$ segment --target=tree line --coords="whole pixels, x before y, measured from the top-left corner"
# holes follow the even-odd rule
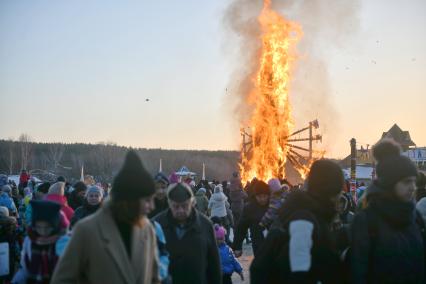
[[[128,147],[119,146],[112,142],[102,142],[95,144],[71,143],[34,143],[27,134],[23,134],[16,140],[0,140],[0,173],[11,175],[20,173],[23,168],[45,179],[53,179],[60,174],[70,180],[78,180],[81,175],[82,166],[85,174],[93,175],[97,181],[111,182],[121,165]],[[186,166],[201,177],[203,163],[205,163],[206,179],[228,180],[234,171],[238,170],[239,152],[235,151],[178,150],[134,148],[140,156],[147,170],[154,175],[158,172],[161,158],[163,172],[169,174],[173,171],[178,171],[182,166]]]

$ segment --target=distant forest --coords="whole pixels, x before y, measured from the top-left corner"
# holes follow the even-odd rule
[[[125,154],[130,148],[119,146],[113,143],[86,144],[78,143],[73,144],[53,143],[33,143],[28,135],[22,134],[17,141],[7,140],[0,140],[0,173],[7,174],[19,174],[21,169],[25,168],[37,176],[47,179],[62,175],[71,181],[80,179],[81,168],[84,164],[84,174],[93,175],[97,181],[111,182],[114,176],[119,170],[124,158]],[[174,150],[134,148],[139,154],[146,169],[153,175],[158,172],[160,159],[162,159],[162,168],[164,173],[169,174],[173,171],[177,171],[183,166],[187,167],[201,178],[202,172],[202,164],[205,163],[206,175],[207,179],[229,180],[233,172],[238,169],[239,151]]]

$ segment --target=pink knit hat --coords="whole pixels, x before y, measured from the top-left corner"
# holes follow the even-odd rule
[[[173,173],[169,176],[169,180],[170,184],[177,183],[179,182],[179,178],[176,174],[175,172],[171,172]]]
[[[215,232],[215,236],[216,240],[220,240],[223,241],[225,240],[226,230],[225,228],[217,224],[215,224],[214,228]]]

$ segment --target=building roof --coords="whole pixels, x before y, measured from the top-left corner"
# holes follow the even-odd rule
[[[396,124],[394,124],[391,129],[387,132],[383,132],[381,139],[392,139],[396,142],[400,144],[405,150],[410,147],[412,146],[416,146],[416,144],[411,139],[409,131],[404,131]]]

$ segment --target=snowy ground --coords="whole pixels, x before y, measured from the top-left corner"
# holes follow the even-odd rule
[[[243,267],[245,280],[241,281],[240,277],[238,274],[234,273],[232,278],[234,284],[246,284],[250,283],[249,274],[249,268],[251,263],[253,259],[253,254],[251,245],[244,244],[243,249],[243,255],[239,258],[238,259],[241,264]]]

